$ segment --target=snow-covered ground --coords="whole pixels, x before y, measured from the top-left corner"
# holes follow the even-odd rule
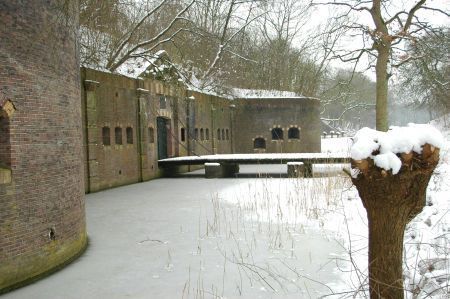
[[[245,165],[241,169],[244,174],[261,173],[260,178],[220,179],[204,179],[200,170],[183,178],[157,180],[113,189],[88,195],[86,203],[90,246],[82,257],[60,271],[31,285],[4,295],[4,299],[38,298],[256,298],[367,298],[367,228],[366,213],[348,176],[338,171],[343,165],[335,167],[333,175],[329,174],[330,166],[314,166],[317,177],[305,179],[282,178],[275,173],[286,174],[286,165]],[[441,161],[432,178],[427,193],[427,206],[408,226],[405,236],[405,284],[408,290],[408,298],[449,298],[450,216],[450,155],[449,150],[450,130],[445,129],[446,145],[441,151]],[[348,138],[329,138],[321,140],[324,153],[348,155],[351,143]]]
[[[251,223],[252,227],[266,223],[266,233],[270,239],[276,239],[273,250],[288,249],[291,245],[294,252],[295,242],[290,239],[277,239],[277,235],[292,234],[305,229],[318,230],[328,238],[337,240],[345,250],[345,254],[337,256],[329,262],[334,264],[334,271],[340,275],[340,281],[330,283],[325,280],[320,281],[328,286],[331,298],[368,298],[367,260],[368,240],[366,212],[355,188],[345,175],[329,177],[318,177],[311,179],[269,179],[242,182],[220,191],[217,196],[221,201],[238,207],[239,213],[236,219],[229,216],[227,221]],[[447,140],[441,150],[441,160],[430,182],[427,192],[427,206],[407,227],[404,242],[404,273],[407,298],[450,298],[450,157],[449,150],[450,130],[440,126]],[[328,153],[348,154],[352,141],[348,138],[323,138],[322,151]],[[308,275],[306,272],[293,270],[291,274]],[[324,166],[325,170],[330,166]],[[263,268],[263,265],[255,265]]]

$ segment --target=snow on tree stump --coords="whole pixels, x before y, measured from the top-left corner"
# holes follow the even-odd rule
[[[426,189],[431,176],[439,160],[439,149],[444,142],[441,133],[431,126],[411,124],[407,127],[393,127],[387,132],[380,132],[364,128],[356,134],[351,151],[352,180],[357,189],[367,213],[369,230],[369,280],[370,298],[404,299],[402,264],[403,242],[405,227],[417,214],[421,212],[426,203]]]

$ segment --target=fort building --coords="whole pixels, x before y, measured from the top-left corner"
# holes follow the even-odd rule
[[[80,66],[76,39],[77,21],[77,1],[35,0],[22,5],[17,1],[0,1],[0,156],[0,294],[63,265],[82,253],[87,241],[84,202],[84,194],[123,185],[149,180],[163,175],[158,166],[158,160],[169,157],[211,154],[320,152],[321,123],[319,117],[319,101],[313,98],[297,97],[225,97],[196,90],[179,80],[166,80],[146,75],[149,71],[133,76],[109,73]],[[190,171],[193,166],[185,166],[177,171]]]
[[[320,105],[318,99],[302,97],[272,97],[240,98],[224,97],[192,90],[186,85],[177,80],[173,83],[139,77],[135,78],[117,74],[113,74],[87,68],[81,68],[82,88],[83,131],[86,192],[93,192],[117,186],[144,181],[161,176],[162,172],[158,168],[158,160],[171,157],[198,155],[241,153],[287,153],[320,152],[321,124],[319,113]],[[186,171],[193,168],[186,167],[176,171]]]

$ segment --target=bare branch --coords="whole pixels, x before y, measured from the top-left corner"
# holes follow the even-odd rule
[[[148,40],[139,43],[134,46],[124,54],[122,56],[118,61],[110,64],[109,70],[112,71],[116,70],[116,69],[128,59],[131,54],[140,48],[144,46],[146,46],[153,43],[157,41],[163,36],[173,27],[176,22],[182,19],[182,15],[196,2],[196,0],[192,0],[189,4],[182,9],[173,19],[168,26],[167,26],[158,34],[154,37]]]
[[[415,4],[411,9],[408,14],[408,16],[404,26],[403,27],[403,33],[406,34],[406,33],[409,29],[412,23],[412,20],[417,10],[419,10],[421,7],[426,1],[427,0],[421,0]]]
[[[436,12],[438,12],[447,16],[448,17],[450,17],[450,13],[440,9],[436,8],[434,8],[426,6],[422,6],[421,9],[428,10]]]
[[[328,5],[343,6],[355,11],[366,11],[370,12],[370,8],[365,6],[358,7],[358,5],[366,3],[370,3],[372,1],[358,1],[360,2],[354,5],[347,3],[343,2],[339,2],[333,1],[335,2],[318,2],[311,4],[314,5]]]
[[[109,60],[107,66],[106,64],[106,68],[109,68],[123,49],[130,41],[133,36],[138,29],[145,21],[146,20],[157,11],[158,11],[167,0],[163,0],[155,7],[143,17],[141,19],[130,31],[127,37],[123,39],[123,40],[119,45],[112,56]]]

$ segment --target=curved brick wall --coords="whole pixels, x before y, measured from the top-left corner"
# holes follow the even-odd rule
[[[79,62],[76,42],[77,1],[16,0],[0,2],[0,98],[11,100],[17,110],[9,119],[0,121],[2,132],[9,130],[8,138],[2,138],[0,167],[9,168],[12,180],[0,180],[0,293],[17,284],[46,272],[68,261],[82,251],[86,244],[82,152]]]

